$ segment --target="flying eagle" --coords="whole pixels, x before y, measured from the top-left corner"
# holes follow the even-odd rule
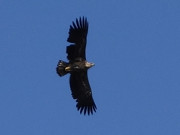
[[[66,47],[67,58],[70,62],[65,62],[61,60],[58,63],[56,70],[59,76],[63,76],[67,74],[68,73],[70,73],[70,88],[72,93],[72,97],[76,100],[77,104],[76,106],[80,113],[84,112],[84,116],[87,112],[88,115],[93,114],[93,112],[96,112],[96,106],[92,96],[92,93],[90,85],[88,79],[87,70],[93,66],[94,66],[94,63],[87,62],[86,59],[86,51],[85,53],[86,47],[88,28],[88,23],[86,18],[84,17],[78,19],[80,20],[76,19],[70,26],[69,32],[69,36],[67,40],[68,42],[73,43]]]

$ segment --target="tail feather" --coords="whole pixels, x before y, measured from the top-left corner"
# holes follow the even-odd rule
[[[67,74],[68,72],[65,71],[65,69],[68,65],[68,63],[61,60],[58,62],[58,64],[56,70],[59,75],[59,76],[63,76]]]

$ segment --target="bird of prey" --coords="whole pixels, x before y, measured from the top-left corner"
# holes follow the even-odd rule
[[[87,70],[93,66],[94,66],[94,63],[88,62],[86,59],[86,46],[88,30],[88,25],[87,18],[81,16],[78,20],[76,17],[76,21],[72,22],[72,25],[70,25],[69,34],[67,41],[71,43],[66,49],[67,57],[67,58],[70,62],[64,62],[66,61],[59,60],[58,64],[56,68],[57,73],[59,76],[63,76],[67,74],[68,72],[70,75],[70,87],[72,94],[73,99],[75,99],[77,103],[76,108],[80,111],[80,115],[82,113],[90,115],[97,111],[96,110],[96,105],[93,99],[92,94],[91,88],[88,79]]]

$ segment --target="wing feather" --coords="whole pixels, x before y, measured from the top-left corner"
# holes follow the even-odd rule
[[[70,80],[70,85],[72,93],[73,98],[76,99],[77,104],[76,106],[77,108],[80,112],[81,114],[83,111],[84,115],[87,114],[89,115],[94,113],[92,112],[96,112],[96,106],[93,99],[92,94],[92,93],[89,83],[87,75],[87,71],[83,71],[85,72],[77,72],[71,73]]]
[[[80,17],[79,20],[77,18],[75,22],[72,22],[72,25],[70,25],[69,33],[69,37],[68,37],[67,41],[71,43],[75,43],[68,46],[67,47],[66,51],[68,55],[68,57],[67,55],[68,60],[73,60],[78,57],[82,57],[82,58],[86,59],[86,55],[85,52],[87,39],[88,29],[88,23],[86,18],[84,17]]]

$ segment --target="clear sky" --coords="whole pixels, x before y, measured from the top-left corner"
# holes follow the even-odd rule
[[[180,0],[86,0],[15,0],[0,0],[0,135],[103,135],[180,135]],[[89,23],[88,43],[86,52],[88,61],[93,62],[96,64],[93,68],[89,70],[89,79],[93,92],[93,96],[97,106],[97,113],[91,116],[80,115],[75,106],[76,104],[72,98],[69,86],[69,75],[62,77],[57,76],[55,68],[59,59],[67,60],[65,51],[66,46],[70,44],[66,42],[68,35],[69,25],[79,16],[86,16]]]

